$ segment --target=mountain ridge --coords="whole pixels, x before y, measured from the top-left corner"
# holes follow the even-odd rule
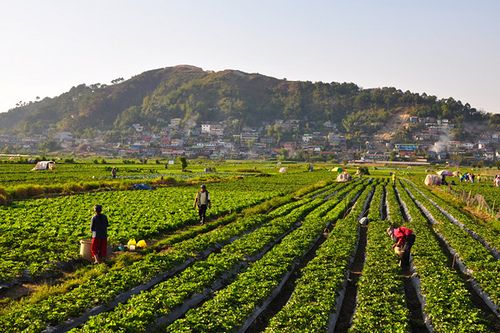
[[[180,118],[184,124],[212,121],[231,121],[236,129],[248,126],[258,126],[280,119],[296,119],[306,122],[332,122],[348,134],[372,134],[383,127],[384,120],[404,108],[409,115],[450,119],[458,124],[468,121],[483,121],[495,127],[499,125],[499,115],[485,113],[452,98],[438,99],[434,96],[403,91],[390,87],[363,89],[353,83],[294,81],[279,79],[257,73],[247,73],[237,70],[207,71],[193,65],[180,65],[145,71],[126,80],[116,79],[112,85],[98,84],[81,84],[54,98],[45,98],[39,101],[26,103],[0,115],[0,132],[22,135],[41,134],[49,129],[82,133],[90,128],[105,131],[123,132],[128,130],[133,123],[140,123],[158,131],[174,118]]]

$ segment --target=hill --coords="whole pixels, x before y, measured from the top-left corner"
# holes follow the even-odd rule
[[[260,126],[278,119],[296,119],[310,124],[329,121],[352,137],[377,133],[381,135],[387,120],[401,115],[425,117],[446,118],[458,124],[477,121],[494,126],[499,126],[499,117],[481,112],[470,106],[452,98],[438,99],[434,96],[403,91],[393,88],[363,89],[352,83],[329,83],[278,79],[259,74],[250,74],[235,70],[226,70],[218,72],[205,71],[198,67],[183,65],[148,71],[126,80],[118,79],[111,85],[99,84],[81,84],[54,98],[45,98],[36,102],[25,103],[0,115],[0,132],[4,133],[28,135],[45,133],[49,129],[60,131],[70,131],[78,135],[90,129],[119,133],[128,130],[133,123],[140,123],[154,130],[159,130],[164,127],[174,118],[180,118],[185,126],[211,121],[225,121],[238,130],[246,126]]]

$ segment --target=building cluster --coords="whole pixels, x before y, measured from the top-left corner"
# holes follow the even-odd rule
[[[402,126],[411,132],[411,139],[401,143],[394,139],[378,140],[366,135],[355,138],[356,145],[345,138],[350,133],[342,133],[333,122],[308,122],[296,120],[276,120],[257,127],[237,127],[234,121],[206,122],[183,121],[179,118],[173,118],[167,126],[155,131],[142,124],[133,124],[127,134],[119,139],[108,139],[111,133],[95,131],[91,137],[79,138],[68,132],[59,132],[48,130],[46,134],[21,138],[16,136],[0,135],[0,152],[39,154],[54,149],[67,153],[78,155],[89,155],[96,154],[108,156],[133,157],[155,157],[174,158],[180,156],[191,158],[231,159],[287,158],[308,159],[373,161],[402,160],[423,161],[453,159],[454,155],[479,160],[498,160],[499,132],[484,132],[475,140],[463,141],[449,140],[450,132],[455,125],[446,119],[409,117]]]

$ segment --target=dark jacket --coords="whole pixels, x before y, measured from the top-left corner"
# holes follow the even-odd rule
[[[91,224],[92,238],[106,238],[107,236],[108,220],[106,215],[102,214],[97,214],[93,216],[91,220]]]

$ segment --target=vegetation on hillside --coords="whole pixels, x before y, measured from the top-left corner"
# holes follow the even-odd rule
[[[434,96],[389,88],[363,89],[352,83],[329,83],[280,80],[259,74],[249,74],[234,70],[228,70],[217,72],[207,71],[191,66],[178,66],[148,71],[127,80],[120,79],[114,80],[112,86],[98,83],[89,85],[81,84],[54,98],[46,98],[33,102],[18,103],[17,107],[4,114],[0,114],[0,132],[31,134],[41,134],[48,128],[71,131],[80,135],[93,130],[110,130],[121,132],[128,130],[133,123],[140,123],[156,130],[166,126],[172,118],[182,118],[182,126],[193,127],[203,121],[226,121],[234,130],[247,126],[260,126],[264,122],[271,122],[277,119],[296,119],[308,122],[321,122],[330,121],[352,135],[371,134],[382,126],[387,117],[403,108],[413,115],[424,117],[429,116],[448,119],[457,123],[473,120],[485,120],[493,127],[499,127],[499,115],[489,115],[452,98],[438,99]]]

